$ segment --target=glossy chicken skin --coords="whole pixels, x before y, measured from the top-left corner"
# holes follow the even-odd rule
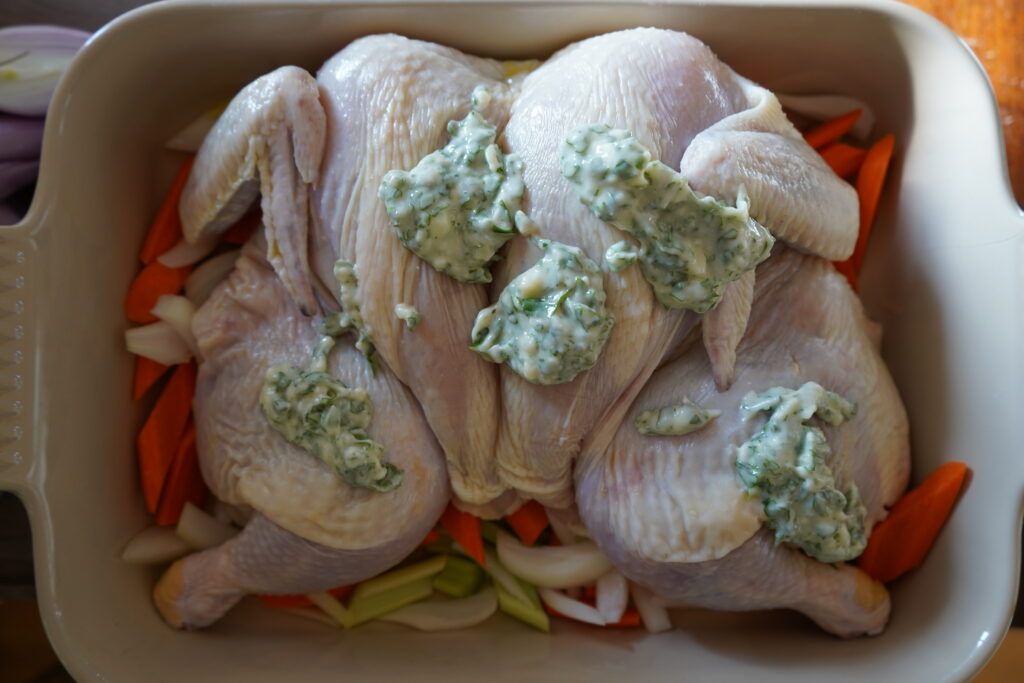
[[[816,156],[786,119],[774,95],[733,73],[707,46],[687,34],[659,29],[635,29],[606,34],[576,43],[559,52],[526,78],[504,134],[509,148],[523,159],[528,212],[538,225],[542,236],[582,248],[595,262],[603,262],[605,249],[627,236],[594,216],[579,200],[572,185],[560,173],[559,155],[563,140],[577,126],[599,123],[630,130],[656,159],[680,170],[693,187],[732,204],[742,185],[751,197],[751,214],[782,239],[789,239],[807,248],[848,254],[856,237],[856,197],[822,162],[805,164],[797,176],[789,172],[794,159]],[[667,352],[694,328],[699,316],[682,310],[668,310],[656,301],[639,268],[604,273],[607,305],[617,321],[598,364],[566,385],[533,386],[504,366],[501,371],[502,413],[496,456],[504,479],[520,493],[557,509],[572,505],[572,462],[581,448],[601,452],[613,436],[628,406]],[[746,326],[753,276],[745,276],[728,287],[724,302],[706,316],[705,341],[722,388],[730,381],[736,346]],[[510,243],[497,270],[495,291],[536,261],[540,251],[522,239]],[[751,161],[729,165],[711,153],[715,148],[735,146],[735,136],[743,136]],[[832,216],[812,225],[799,218],[810,193]]]
[[[901,400],[873,342],[874,326],[864,315],[859,300],[829,262],[781,247],[759,269],[748,333],[740,344],[735,382],[727,392],[717,391],[703,350],[694,347],[656,373],[638,397],[607,451],[583,454],[576,471],[577,501],[582,518],[591,535],[623,573],[674,603],[728,610],[746,610],[785,607],[800,610],[833,634],[851,636],[882,631],[890,607],[885,589],[849,564],[832,567],[786,545],[775,545],[772,532],[762,526],[760,503],[741,490],[734,466],[736,448],[753,434],[760,420],[744,420],[738,406],[747,392],[762,392],[777,386],[795,388],[810,380],[858,403],[857,415],[837,427],[822,426],[833,452],[828,462],[841,489],[855,482],[867,512],[867,529],[880,520],[906,487],[909,468],[908,424]],[[640,411],[680,403],[685,397],[722,414],[698,432],[684,436],[644,436],[637,431],[631,419]]]
[[[373,413],[368,435],[383,445],[386,460],[404,470],[401,485],[385,493],[350,486],[323,462],[284,440],[263,415],[258,400],[268,368],[286,363],[308,368],[312,350],[320,338],[315,319],[303,315],[260,254],[265,246],[259,240],[247,246],[233,273],[197,313],[193,325],[201,352],[195,404],[197,439],[204,479],[219,500],[254,509],[256,513],[240,536],[218,547],[185,558],[172,566],[155,590],[155,602],[170,625],[189,628],[209,625],[247,593],[306,593],[352,583],[383,572],[414,549],[439,516],[450,496],[442,453],[412,395],[385,367],[373,373],[365,358],[346,340],[340,340],[329,356],[328,372],[349,386],[365,388],[371,398]]]

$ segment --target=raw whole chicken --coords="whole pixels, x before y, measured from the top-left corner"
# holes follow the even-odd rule
[[[673,603],[736,610],[792,606],[840,636],[878,632],[888,616],[886,591],[849,566],[830,567],[772,539],[759,504],[739,484],[736,453],[757,422],[740,418],[746,394],[818,382],[828,400],[857,402],[859,416],[823,429],[833,449],[827,460],[838,486],[857,485],[866,534],[906,485],[906,419],[856,298],[827,261],[847,258],[857,237],[857,199],[787,120],[775,95],[734,73],[697,39],[666,29],[633,29],[582,40],[530,71],[392,34],[359,38],[326,62],[315,77],[296,67],[283,67],[254,81],[237,95],[203,143],[179,206],[186,239],[212,242],[259,198],[265,229],[246,245],[233,273],[198,311],[192,324],[201,351],[195,410],[202,475],[217,498],[254,511],[244,531],[232,541],[174,563],[156,586],[154,600],[168,624],[188,628],[210,625],[247,593],[305,593],[359,581],[393,566],[415,548],[449,502],[484,517],[499,517],[534,498],[593,538],[622,573]],[[303,434],[280,426],[293,414],[286,393],[311,378],[372,407],[348,440],[361,460],[352,466],[348,449],[332,460]],[[538,364],[515,365],[509,348],[535,354],[538,338],[514,316],[497,326],[502,311],[554,316],[559,309],[590,321],[603,335],[565,376],[538,375]],[[658,255],[656,230],[665,216],[688,220],[704,214],[729,236],[728,258],[676,243]],[[689,436],[643,436],[634,423],[643,411],[689,400],[720,414]],[[481,340],[519,329],[520,342],[486,353]],[[632,155],[627,165],[596,173],[608,150]],[[658,284],[657,276],[678,261],[697,274]],[[608,201],[638,192],[630,217]],[[551,335],[572,322],[536,326]],[[570,278],[543,270],[576,267]]]

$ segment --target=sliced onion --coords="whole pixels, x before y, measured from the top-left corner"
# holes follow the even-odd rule
[[[856,139],[863,141],[868,138],[874,126],[875,120],[875,115],[873,111],[864,101],[848,96],[830,94],[832,95],[778,95],[778,99],[786,110],[797,113],[817,121],[824,121],[847,113],[856,109],[862,109],[862,114],[850,132]]]
[[[240,531],[236,528],[222,522],[190,503],[186,502],[176,529],[176,533],[191,546],[197,550],[201,550],[219,545],[233,537]]]
[[[35,180],[38,174],[39,162],[35,160],[28,161],[12,161],[0,162],[0,200],[5,199],[19,190],[25,187]]]
[[[0,28],[0,111],[21,115],[32,116],[44,115],[57,83],[74,56],[86,41],[90,34],[80,30],[57,26],[39,25],[26,25]]]
[[[186,297],[198,307],[204,303],[216,286],[230,274],[241,251],[236,249],[215,256],[206,261],[193,270],[187,279],[184,287]]]
[[[497,597],[493,588],[485,587],[477,593],[467,598],[448,600],[428,601],[411,604],[379,617],[379,620],[403,624],[424,631],[438,631],[460,629],[478,624],[489,618],[497,609]]]
[[[45,120],[41,117],[28,117],[0,115],[0,161],[18,161],[37,160],[40,155]]]
[[[126,562],[136,564],[164,564],[177,559],[193,551],[192,546],[187,543],[170,527],[153,525],[144,529],[130,540],[123,549],[121,557]]]
[[[561,614],[579,621],[596,625],[603,626],[607,623],[595,608],[587,604],[571,598],[555,589],[540,587],[537,592],[544,603]]]
[[[645,628],[649,633],[657,633],[672,630],[672,625],[665,604],[647,589],[636,583],[630,582],[630,591]]]
[[[511,595],[524,603],[529,604],[532,602],[529,597],[516,578],[505,568],[496,555],[492,551],[485,549],[485,555],[486,565],[484,568],[487,573]]]
[[[192,330],[192,321],[196,308],[194,304],[184,296],[174,295],[160,295],[150,313],[168,324],[179,334],[193,356],[198,356],[198,346]]]
[[[170,268],[178,268],[195,264],[211,253],[216,247],[219,239],[215,236],[202,238],[193,244],[183,239],[173,247],[159,256],[157,261]]]
[[[499,560],[515,575],[534,585],[550,588],[566,588],[591,583],[611,569],[612,564],[593,542],[585,541],[565,546],[549,546],[527,547],[507,533],[498,532],[496,547]]]
[[[349,610],[345,608],[339,600],[329,593],[325,591],[320,591],[307,594],[307,598],[331,618],[331,624],[345,628],[351,628],[354,624],[354,620]]]
[[[225,107],[221,106],[206,111],[177,133],[165,143],[165,148],[176,151],[197,153],[207,135],[219,118]]]
[[[126,330],[125,339],[127,350],[134,354],[146,357],[164,365],[173,365],[188,362],[192,354],[182,337],[169,323],[162,321]]]
[[[625,577],[616,570],[612,570],[598,578],[596,590],[596,603],[597,611],[606,622],[613,623],[620,621],[627,607],[628,601],[628,583]]]

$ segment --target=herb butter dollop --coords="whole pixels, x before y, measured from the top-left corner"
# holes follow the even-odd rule
[[[575,186],[579,199],[600,219],[631,235],[639,242],[638,261],[659,302],[669,308],[685,308],[703,313],[715,306],[721,298],[725,285],[752,269],[769,255],[774,239],[767,229],[749,217],[747,198],[741,189],[734,208],[712,197],[696,194],[680,174],[659,161],[627,131],[599,124],[579,127],[570,133],[561,149],[561,172]],[[609,259],[612,268],[624,261]]]
[[[490,361],[508,364],[510,368],[532,383],[547,385],[567,382],[596,363],[614,323],[614,318],[605,306],[605,295],[601,270],[581,249],[549,240],[534,238],[535,243],[545,251],[542,258],[533,266],[516,277],[501,293],[497,303],[480,311],[473,327],[471,348]]]
[[[647,435],[685,435],[696,431],[702,428],[709,422],[721,414],[718,410],[707,409],[693,402],[689,398],[685,398],[680,405],[668,406],[652,410],[644,411],[637,415],[634,421],[635,426],[640,433]]]
[[[318,358],[314,358],[314,368],[308,370],[292,365],[283,365],[271,368],[268,372],[260,398],[260,405],[267,419],[289,442],[299,446],[331,467],[340,477],[351,485],[381,492],[389,491],[400,485],[404,473],[394,465],[383,461],[383,446],[369,438],[366,432],[371,420],[372,407],[368,394],[362,388],[351,388],[317,367],[323,367]]]
[[[857,557],[866,545],[865,526],[866,510],[860,500],[856,485],[852,483],[845,493],[838,490],[833,473],[826,463],[830,448],[821,429],[806,423],[814,416],[835,427],[856,414],[856,404],[812,382],[808,382],[796,389],[776,387],[760,394],[749,393],[740,408],[749,416],[762,412],[771,413],[766,422],[751,438],[739,447],[736,459],[736,470],[741,484],[749,493],[760,497],[768,526],[775,530],[775,541],[794,543],[810,556],[824,562],[846,561]]]
[[[401,243],[438,270],[462,282],[488,282],[492,279],[487,265],[503,244],[514,235],[514,217],[519,208],[523,194],[522,163],[517,155],[503,153],[496,143],[496,129],[476,109],[485,107],[489,97],[487,90],[478,88],[473,95],[473,108],[464,119],[448,123],[449,142],[441,149],[426,155],[411,171],[393,170],[385,174],[379,189],[379,195]]]

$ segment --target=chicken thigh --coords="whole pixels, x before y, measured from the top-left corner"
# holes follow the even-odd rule
[[[747,610],[786,607],[803,612],[828,631],[843,636],[880,632],[887,620],[889,605],[885,589],[849,564],[830,565],[812,558],[788,544],[778,544],[764,525],[766,505],[743,489],[736,468],[737,449],[754,434],[759,420],[744,418],[740,406],[745,396],[780,387],[794,388],[811,381],[856,403],[856,415],[837,426],[821,426],[832,453],[825,457],[840,490],[855,484],[865,511],[864,534],[883,517],[906,486],[909,469],[908,424],[901,401],[873,341],[875,330],[849,286],[827,261],[780,246],[759,269],[749,329],[740,345],[735,383],[726,393],[716,390],[706,355],[696,346],[653,374],[606,452],[584,452],[575,471],[579,512],[590,534],[623,573],[674,603],[727,610]],[[642,411],[677,405],[687,399],[721,415],[686,436],[643,436],[633,422]]]
[[[608,249],[627,235],[590,212],[561,171],[559,153],[572,129],[595,123],[630,131],[657,159],[680,170],[692,186],[732,205],[743,187],[750,196],[750,213],[782,239],[789,239],[809,249],[823,248],[848,254],[856,236],[856,199],[852,191],[825,166],[790,125],[772,94],[735,74],[702,43],[687,34],[659,29],[635,29],[603,35],[576,43],[556,54],[525,79],[504,134],[509,148],[523,159],[527,196],[526,209],[543,237],[579,247],[598,263]],[[638,267],[605,273],[606,304],[616,322],[598,364],[568,383],[554,386],[533,385],[503,365],[501,372],[502,412],[496,456],[504,479],[521,494],[558,509],[572,504],[571,467],[580,446],[600,453],[613,436],[628,406],[667,352],[696,326],[697,313],[664,307]],[[726,387],[749,309],[754,276],[749,272],[727,286],[720,306],[706,314],[705,341],[721,386]],[[514,240],[506,249],[503,262],[496,268],[496,291],[537,260],[540,250],[525,240]],[[746,161],[727,164],[712,152],[731,146],[735,135],[745,135]],[[812,199],[831,213],[816,224],[801,220],[800,213]]]
[[[227,543],[180,560],[170,568],[154,590],[155,603],[172,626],[191,628],[211,624],[247,593],[307,593],[359,581],[386,570],[410,552],[436,522],[450,495],[442,453],[414,399],[389,370],[380,367],[374,375],[362,355],[342,338],[329,354],[326,371],[349,386],[365,389],[371,400],[372,416],[367,435],[384,446],[384,460],[402,471],[399,486],[385,492],[350,485],[328,464],[286,440],[263,415],[260,399],[268,369],[285,364],[305,366],[322,337],[315,319],[303,315],[260,253],[265,248],[259,238],[245,248],[232,275],[197,312],[193,325],[201,355],[195,403],[197,439],[204,479],[220,501],[252,508],[256,513],[241,534]]]

